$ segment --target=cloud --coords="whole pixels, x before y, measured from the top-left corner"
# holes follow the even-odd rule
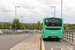
[[[50,13],[54,13],[54,8],[51,8],[51,6],[56,6],[56,17],[61,17],[61,0],[0,0],[0,21],[8,21],[8,22],[13,20],[15,17],[15,6],[20,6],[20,8],[17,8],[17,17],[21,22],[22,20],[20,16],[23,16],[23,19],[24,23],[31,23],[29,22],[34,23],[32,22],[36,23],[37,21],[41,21],[42,23],[42,19],[45,17],[53,17],[53,14]],[[74,20],[75,16],[74,12],[75,14],[75,9],[74,11],[75,7],[74,5],[75,5],[74,1],[75,3],[75,0],[64,0],[66,1],[63,0],[63,15],[64,23],[68,23],[66,22],[71,23],[75,23]]]

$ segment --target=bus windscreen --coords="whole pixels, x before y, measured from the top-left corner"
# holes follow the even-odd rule
[[[49,19],[45,19],[45,25],[48,26],[62,26],[62,20],[61,19],[51,18]]]

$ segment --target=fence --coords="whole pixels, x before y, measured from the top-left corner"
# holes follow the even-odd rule
[[[75,30],[65,30],[64,33],[64,39],[69,40],[67,41],[75,42]]]

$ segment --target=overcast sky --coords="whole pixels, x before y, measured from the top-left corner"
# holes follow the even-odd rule
[[[20,8],[17,8],[17,17],[20,21],[21,23],[22,21],[22,17],[20,16],[23,16],[23,22],[26,23],[37,23],[37,21],[41,21],[42,22],[44,17],[53,17],[54,15],[50,13],[53,13],[54,12],[54,8],[50,7],[52,6],[56,6],[56,17],[60,17],[61,19],[61,0],[0,0],[0,22],[11,22],[15,17],[15,6],[20,6]],[[74,25],[75,21],[75,0],[63,0],[63,15],[64,23],[73,23]]]

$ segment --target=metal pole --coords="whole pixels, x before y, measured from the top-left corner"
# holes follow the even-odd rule
[[[56,7],[54,5],[54,16],[55,18],[55,13]]]
[[[70,30],[69,32],[69,42],[70,40]]]
[[[61,0],[61,19],[62,17],[62,12],[63,0]]]
[[[34,28],[35,39],[35,44],[36,42],[36,35],[35,30]]]
[[[16,23],[17,11],[16,9],[20,7],[21,6],[15,6],[15,36],[16,34],[16,26],[17,28]]]
[[[73,30],[72,32],[72,43],[73,41]]]
[[[24,40],[25,40],[25,24],[24,26]],[[25,41],[24,41],[24,42],[25,42]]]
[[[56,6],[52,6],[50,7],[54,7],[54,18],[55,16],[56,10]]]
[[[17,7],[15,5],[15,36],[16,34],[16,9]]]
[[[24,26],[24,40],[25,40],[25,24]],[[22,24],[23,22],[23,16],[21,16],[22,18]],[[23,29],[23,24],[22,27]],[[24,42],[25,42],[25,41],[24,41]]]
[[[23,15],[22,17],[22,24],[23,22]],[[23,24],[22,27],[23,29]]]

